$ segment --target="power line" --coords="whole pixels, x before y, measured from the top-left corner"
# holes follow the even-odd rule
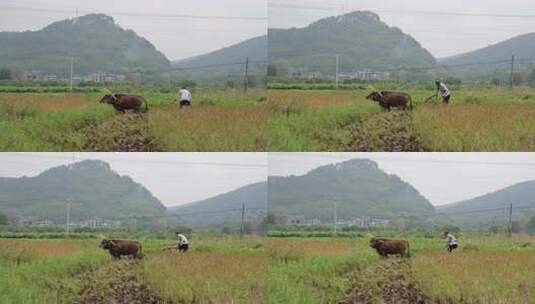
[[[411,10],[382,9],[370,8],[365,8],[347,7],[346,9],[353,11],[366,11],[386,13],[393,14],[408,14],[431,15],[451,16],[474,17],[483,17],[506,18],[535,18],[535,15],[521,14],[508,14],[486,13],[459,12],[437,11]],[[302,9],[314,10],[329,11],[336,11],[341,12],[340,8],[321,6],[296,5],[292,4],[278,3],[270,1],[268,4],[268,8]]]
[[[177,14],[144,13],[117,11],[110,11],[109,14],[120,16],[141,17],[166,18],[193,19],[201,19],[224,20],[236,20],[259,21],[266,21],[268,17],[256,16],[231,16],[209,15],[199,15]],[[28,7],[8,6],[0,6],[0,9],[15,11],[40,12],[45,13],[51,13],[72,14],[72,10],[55,9],[45,8]],[[85,10],[80,10],[80,12],[87,13],[94,13],[98,10],[83,9]]]
[[[527,166],[531,167],[535,167],[535,162],[516,162],[494,161],[461,160],[444,160],[429,158],[420,158],[422,157],[411,159],[412,158],[394,157],[379,157],[375,156],[365,157],[356,157],[352,156],[349,158],[347,158],[339,162],[345,162],[353,160],[373,160],[392,161],[396,162],[429,163],[445,164],[482,165],[486,166],[490,165],[505,166],[519,166],[523,167]],[[299,157],[316,158],[334,159],[341,160],[339,155],[334,155],[319,153],[303,153],[298,152],[294,153],[291,153],[292,156],[299,155]],[[350,155],[355,153],[346,153]]]
[[[83,155],[78,154],[78,162],[85,160],[100,160],[105,162],[108,161],[115,161],[135,163],[144,163],[167,164],[185,165],[194,166],[212,166],[223,167],[246,168],[267,168],[267,164],[255,163],[241,163],[219,162],[197,161],[187,161],[156,159],[146,159],[124,158],[115,157],[109,158],[105,160],[93,158],[89,158],[83,157]],[[53,155],[38,153],[13,153],[5,152],[4,154],[9,154],[10,156],[23,157],[38,158],[59,159],[72,160],[72,154],[66,153],[63,155]]]

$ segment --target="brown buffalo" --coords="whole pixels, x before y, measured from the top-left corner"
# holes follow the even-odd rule
[[[123,113],[127,110],[132,110],[137,113],[139,113],[141,109],[141,105],[145,102],[145,107],[144,112],[148,111],[148,105],[146,101],[143,97],[138,95],[122,94],[106,94],[100,101],[100,103],[105,103],[110,104],[118,111]]]
[[[412,109],[412,100],[409,94],[403,92],[383,91],[378,92],[374,91],[367,96],[366,99],[371,100],[378,102],[381,107],[388,110],[392,108]]]
[[[143,257],[141,244],[137,241],[130,240],[108,239],[104,239],[99,246],[101,248],[109,251],[109,252],[114,258],[118,259],[122,256],[129,256],[140,259]]]
[[[406,240],[400,240],[381,238],[371,238],[370,241],[370,247],[374,248],[381,257],[386,257],[389,255],[399,255],[403,257],[408,257],[410,254],[409,249],[409,242]]]

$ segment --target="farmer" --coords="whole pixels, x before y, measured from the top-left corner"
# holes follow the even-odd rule
[[[184,107],[185,106],[191,106],[192,96],[191,92],[185,87],[183,87],[179,90],[180,104],[180,108]]]
[[[179,232],[176,232],[177,237],[178,241],[177,246],[177,250],[180,252],[185,252],[188,250],[189,244],[187,239],[184,235]]]
[[[451,96],[450,92],[448,88],[445,84],[438,80],[435,81],[435,82],[437,89],[436,93],[438,97],[439,92],[442,97],[442,100],[444,104],[448,104]]]
[[[445,247],[447,251],[451,253],[452,251],[458,247],[458,242],[456,238],[450,233],[447,230],[444,234],[444,236],[446,239]]]

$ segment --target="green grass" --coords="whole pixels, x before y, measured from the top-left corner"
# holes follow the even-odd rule
[[[341,151],[346,150],[351,142],[351,134],[361,126],[366,117],[375,113],[379,110],[372,104],[368,102],[360,102],[349,92],[322,91],[308,92],[312,94],[304,94],[298,91],[290,91],[288,95],[279,96],[270,92],[270,114],[267,133],[269,151]],[[295,93],[295,98],[291,95]]]
[[[0,240],[2,247],[0,254],[4,258],[0,260],[0,293],[0,303],[71,303],[82,284],[76,279],[77,275],[100,266],[108,260],[107,256],[97,247],[96,241],[85,241],[79,250],[71,252],[66,248],[65,254],[59,248],[58,256],[36,256],[35,250],[39,251],[39,247],[45,245],[47,241],[25,241],[28,245],[18,248],[10,247]],[[9,251],[19,254],[25,253],[27,257],[18,264],[8,263],[6,257]],[[48,241],[55,243],[50,246],[66,247],[71,241]]]
[[[340,303],[351,290],[354,285],[356,272],[367,264],[378,259],[374,253],[367,249],[367,239],[346,240],[300,239],[283,239],[273,244],[268,279],[268,287],[269,303]]]

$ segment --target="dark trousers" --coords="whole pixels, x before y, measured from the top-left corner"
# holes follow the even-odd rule
[[[450,97],[450,95],[443,97],[443,102],[444,104],[448,104],[450,100],[451,95]]]
[[[181,100],[180,103],[180,108],[184,107],[185,106],[191,106],[191,102],[187,100]]]
[[[181,252],[187,252],[189,248],[188,244],[180,244],[182,245],[178,245],[178,251]]]
[[[449,253],[450,252],[451,252],[459,246],[456,244],[452,244],[450,245],[449,245],[447,249]]]

